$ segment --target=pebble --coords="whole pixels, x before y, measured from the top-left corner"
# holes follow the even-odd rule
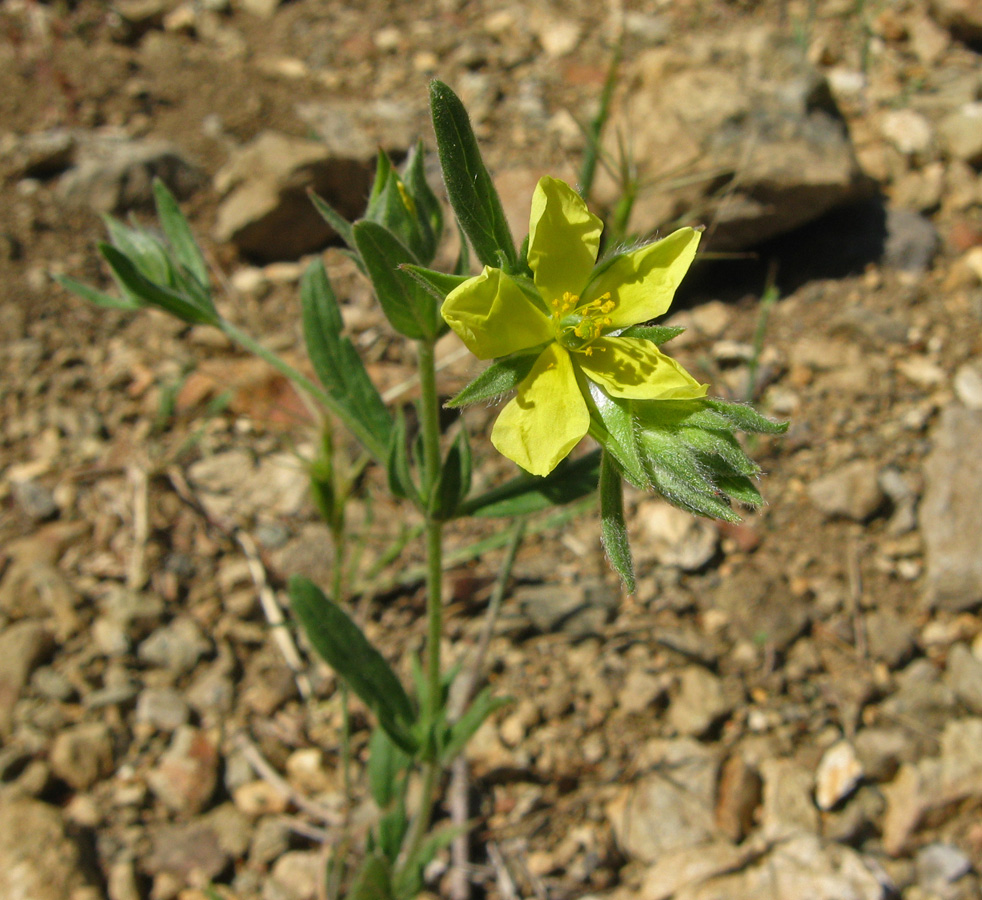
[[[763,782],[762,804],[760,821],[762,832],[768,839],[780,839],[796,832],[817,832],[819,823],[818,812],[812,801],[814,778],[812,773],[794,760],[783,758],[769,758],[761,762],[760,771]]]
[[[0,634],[0,738],[9,737],[13,710],[33,670],[44,661],[53,648],[54,642],[50,631],[41,623],[29,620],[6,626]]]
[[[945,677],[946,683],[968,710],[977,715],[982,715],[982,662],[976,657],[965,643],[959,642],[952,646],[948,654]]]
[[[844,740],[833,744],[823,755],[815,775],[815,801],[820,810],[830,810],[851,794],[864,776],[863,769],[852,744]]]
[[[319,851],[308,851],[294,850],[286,853],[277,860],[263,889],[263,900],[313,900],[317,895],[318,886],[321,881],[324,863],[323,854]]]
[[[29,480],[27,481],[13,481],[11,485],[12,493],[15,501],[25,515],[36,522],[42,522],[56,517],[60,510],[51,491],[45,486],[36,481]]]
[[[808,495],[812,502],[822,513],[831,518],[841,517],[860,522],[867,521],[882,507],[885,497],[879,482],[877,465],[872,461],[856,460],[839,467],[812,482],[808,489]]]
[[[253,818],[285,812],[288,806],[288,801],[282,792],[264,780],[256,780],[239,785],[232,794],[236,808],[246,815]]]
[[[943,843],[931,843],[918,850],[915,859],[917,878],[919,885],[928,890],[943,896],[948,892],[950,885],[972,870],[973,866],[970,858],[957,847]]]
[[[670,725],[681,735],[697,737],[705,735],[717,722],[731,711],[733,704],[727,701],[721,679],[702,666],[687,666],[678,673],[679,688],[668,709],[667,718]]]
[[[746,760],[742,753],[738,752],[727,758],[722,767],[719,781],[715,811],[715,821],[717,826],[731,841],[740,842],[749,834],[754,826],[755,813],[761,802],[762,796],[762,780],[757,769]]]
[[[113,767],[113,746],[111,734],[107,726],[100,722],[88,722],[78,724],[60,732],[56,735],[49,754],[48,761],[53,774],[77,791],[85,791],[110,774]]]
[[[156,767],[147,774],[147,782],[154,794],[169,809],[180,814],[194,814],[203,810],[210,801],[218,782],[219,754],[212,740],[206,733],[187,725],[182,725],[175,732],[170,745],[161,757]]]
[[[982,409],[982,360],[972,360],[959,367],[955,374],[953,384],[956,396],[966,408],[976,410]]]
[[[140,644],[138,650],[138,657],[142,662],[164,668],[176,674],[183,674],[192,670],[201,658],[211,651],[211,644],[194,620],[182,616],[175,619],[168,625],[155,631]]]
[[[966,104],[943,119],[938,128],[940,136],[949,154],[953,157],[975,166],[982,164],[982,101]]]
[[[633,549],[639,560],[654,559],[666,566],[676,566],[685,571],[698,571],[710,562],[716,554],[719,542],[719,531],[709,522],[681,510],[663,501],[651,500],[640,503],[637,514],[642,538]]]
[[[135,720],[140,723],[146,723],[161,731],[173,731],[188,722],[190,713],[187,703],[182,695],[176,691],[168,688],[147,688],[138,695],[135,715]]]
[[[889,141],[904,155],[925,155],[933,143],[933,130],[929,121],[921,114],[911,109],[900,109],[887,112],[881,122],[881,130],[885,138]]]

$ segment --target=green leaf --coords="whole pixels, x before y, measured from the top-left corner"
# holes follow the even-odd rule
[[[421,493],[413,478],[409,457],[406,420],[404,415],[400,409],[397,413],[388,448],[386,468],[389,490],[396,497],[411,500],[419,506],[422,502]]]
[[[405,272],[398,271],[400,266],[416,262],[411,253],[384,227],[368,220],[360,220],[353,228],[355,242],[383,310],[393,328],[404,336],[414,339],[433,338],[438,330],[438,315],[433,298]]]
[[[470,275],[451,275],[419,266],[407,265],[400,266],[400,270],[408,274],[432,296],[441,303],[452,290],[470,279]]]
[[[111,245],[129,258],[135,269],[152,282],[171,288],[175,287],[175,273],[174,266],[163,243],[145,228],[130,228],[112,216],[106,215],[103,220],[109,234]]]
[[[494,697],[490,687],[485,687],[477,695],[467,709],[448,731],[447,738],[441,750],[441,760],[444,765],[448,765],[463,752],[468,742],[490,715],[499,709],[514,702],[512,697]]]
[[[424,263],[428,264],[433,260],[443,234],[443,215],[440,203],[429,184],[425,172],[425,153],[422,142],[418,142],[411,152],[404,170],[404,179],[406,187],[416,204],[416,212],[421,228],[424,239],[419,256]]]
[[[291,604],[310,642],[321,656],[348,683],[352,690],[378,717],[379,723],[398,747],[411,754],[417,749],[411,733],[416,719],[410,700],[398,678],[385,660],[346,613],[309,580],[300,576],[293,576],[288,584]]]
[[[153,188],[157,213],[162,228],[178,262],[189,272],[202,288],[207,289],[209,285],[209,278],[207,265],[188,223],[175,198],[161,179],[155,178],[153,184]]]
[[[345,900],[396,900],[396,896],[393,892],[392,876],[390,864],[380,852],[373,852],[366,857],[359,868],[347,895]]]
[[[450,201],[461,227],[469,239],[478,257],[484,265],[498,266],[500,258],[504,258],[508,268],[514,267],[517,261],[515,246],[498,194],[483,161],[467,112],[457,95],[444,83],[434,80],[430,85],[431,114],[445,183]]]
[[[89,286],[70,277],[56,274],[52,278],[63,288],[90,302],[102,307],[131,311],[142,308],[144,304],[128,294],[121,297],[113,297]]]
[[[386,732],[379,727],[372,731],[369,743],[369,756],[367,768],[367,774],[370,792],[379,809],[386,809],[397,797],[401,791],[401,783],[412,758],[396,746]]]
[[[215,311],[202,308],[184,295],[155,283],[143,275],[125,254],[112,245],[102,242],[97,247],[109,265],[124,292],[146,303],[157,307],[191,324],[220,325],[220,319]]]
[[[601,458],[599,486],[601,513],[601,533],[602,541],[610,563],[620,577],[627,592],[633,594],[636,588],[636,584],[627,528],[624,515],[623,500],[623,484],[620,470],[611,457],[604,451]]]
[[[639,338],[650,341],[660,346],[683,333],[686,329],[680,326],[645,326],[635,325],[624,329],[618,336],[623,337]]]
[[[450,447],[441,468],[429,502],[429,513],[438,520],[451,519],[470,489],[472,458],[466,429],[461,425],[456,438]]]
[[[458,407],[500,396],[515,388],[528,375],[539,356],[537,352],[526,355],[514,355],[495,361],[454,397],[445,404],[449,407]]]
[[[457,836],[464,833],[473,825],[459,826],[442,824],[435,827],[420,845],[415,853],[410,856],[395,875],[394,882],[394,893],[397,900],[416,900],[423,886],[423,874],[426,867],[436,856],[439,851],[450,845]],[[381,896],[378,900],[385,900]]]
[[[303,329],[308,355],[317,376],[327,391],[347,413],[364,427],[372,444],[368,449],[379,459],[385,459],[393,426],[392,419],[377,389],[371,380],[356,349],[350,340],[342,335],[343,322],[338,304],[322,261],[318,259],[310,263],[303,276],[300,287]]]
[[[350,249],[356,250],[352,225],[326,201],[313,191],[309,189],[308,196],[317,211],[327,223],[338,235]]]
[[[724,463],[729,473],[747,476],[759,474],[759,468],[744,452],[732,433],[711,431],[698,428],[682,427],[679,431],[679,435],[686,444],[708,460],[715,458]]]
[[[399,856],[409,825],[409,819],[406,812],[405,798],[399,797],[393,808],[383,814],[378,823],[378,840],[379,848],[390,863],[394,863]]]
[[[595,490],[598,484],[600,452],[595,451],[575,460],[565,459],[545,478],[527,475],[521,475],[492,490],[467,501],[458,509],[458,516],[509,517],[529,514],[578,500]]]

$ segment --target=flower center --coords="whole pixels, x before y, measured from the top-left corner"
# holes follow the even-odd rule
[[[616,307],[608,292],[584,305],[579,305],[579,297],[566,291],[561,299],[554,299],[551,304],[553,311],[551,318],[558,342],[569,351],[592,354],[591,343],[602,335],[604,329],[613,323],[608,314]]]

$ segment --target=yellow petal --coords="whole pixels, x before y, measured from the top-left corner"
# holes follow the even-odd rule
[[[538,182],[533,195],[530,219],[528,261],[537,287],[547,303],[562,297],[565,291],[578,296],[586,285],[597,257],[602,226],[601,220],[590,213],[582,198],[564,182],[550,177],[544,177]]]
[[[691,263],[700,239],[700,233],[691,228],[683,228],[660,240],[619,257],[590,284],[581,299],[586,302],[609,293],[615,305],[610,315],[612,328],[620,328],[648,321],[662,315],[670,306],[676,290]]]
[[[564,349],[553,342],[540,356],[529,375],[519,386],[517,396],[505,406],[495,423],[491,436],[492,442],[498,451],[534,475],[547,476],[585,435],[589,427],[589,412],[579,389],[570,356]]]
[[[601,338],[590,344],[591,354],[577,353],[575,359],[583,372],[613,397],[636,399],[692,399],[705,396],[709,385],[700,385],[678,362],[664,354],[650,341],[627,338]]]
[[[469,350],[481,359],[491,359],[539,345],[553,338],[549,318],[537,308],[512,279],[497,268],[485,267],[482,273],[458,286],[447,297],[442,306],[441,312],[448,324],[460,337]]]

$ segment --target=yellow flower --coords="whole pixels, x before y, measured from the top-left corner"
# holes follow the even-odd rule
[[[540,352],[529,374],[517,386],[517,396],[505,406],[492,429],[491,442],[503,454],[533,474],[547,476],[588,432],[591,415],[585,398],[595,384],[612,397],[644,400],[687,399],[705,396],[707,386],[698,384],[681,366],[644,338],[618,336],[625,329],[664,314],[695,254],[700,233],[685,227],[664,238],[596,266],[602,223],[566,183],[546,176],[540,180],[533,194],[527,262],[533,274],[534,288],[492,266],[457,287],[447,297],[441,310],[446,321],[475,355],[486,360],[536,350]]]

